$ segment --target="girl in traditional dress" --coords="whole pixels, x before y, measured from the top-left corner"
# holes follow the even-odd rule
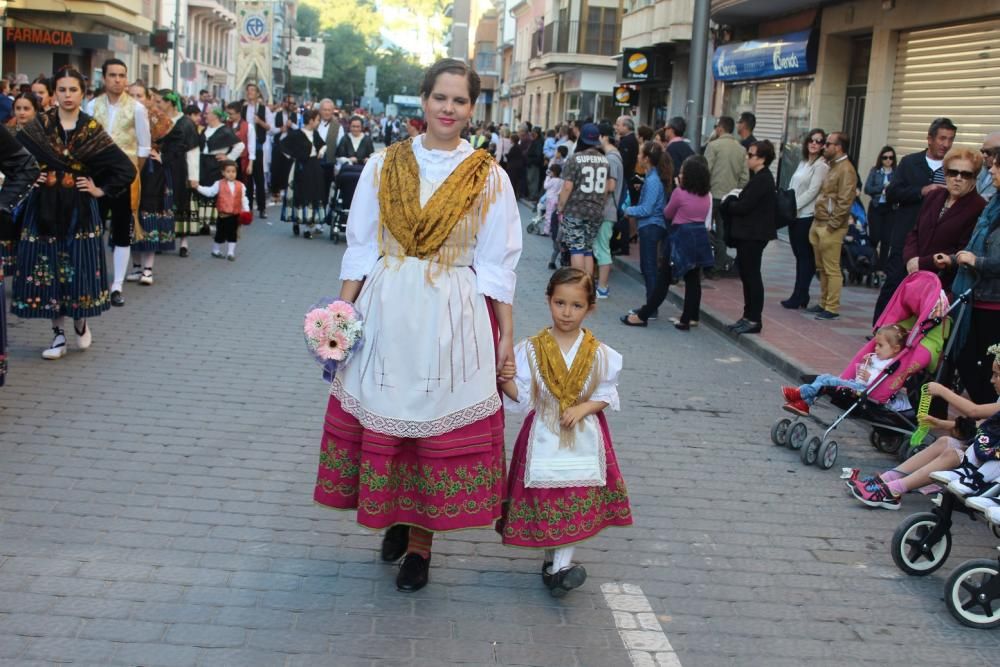
[[[556,598],[583,584],[587,574],[583,566],[571,563],[575,544],[594,536],[608,526],[631,526],[632,520],[626,487],[615,457],[604,408],[619,409],[617,384],[622,365],[622,355],[597,340],[590,331],[581,327],[583,321],[595,308],[596,294],[592,277],[581,270],[567,267],[558,270],[551,276],[546,292],[553,325],[515,346],[516,377],[502,385],[507,409],[513,413],[528,413],[515,444],[508,482],[504,516],[499,526],[504,544],[545,550],[541,579]]]
[[[291,158],[294,162],[282,203],[281,221],[293,223],[293,235],[299,235],[300,224],[308,226],[302,235],[307,239],[317,232],[325,219],[327,194],[324,190],[325,180],[320,160],[328,149],[324,141],[316,130],[320,121],[318,110],[307,110],[302,112],[302,129],[291,129],[280,143],[280,150]]]
[[[13,275],[16,263],[17,246],[20,236],[22,223],[19,215],[15,216],[12,211],[0,211],[0,271],[9,276]],[[21,93],[14,99],[12,120],[13,124],[12,132],[18,132],[27,124],[34,120],[40,111],[40,107],[36,96],[32,93]],[[11,178],[14,174],[5,172],[5,180]]]
[[[38,176],[39,168],[34,157],[20,145],[16,139],[4,128],[0,128],[0,173],[4,174],[3,186],[0,190],[0,226],[12,223],[12,212],[26,196]],[[4,265],[0,262],[0,388],[4,385],[7,370],[6,349],[6,338],[5,299],[3,282],[5,273]]]
[[[118,196],[129,189],[136,174],[135,167],[97,122],[80,110],[86,88],[84,77],[77,70],[66,67],[54,76],[57,107],[41,114],[18,134],[18,138],[39,163],[43,174],[26,203],[14,277],[12,313],[23,318],[46,318],[52,321],[53,341],[43,353],[44,359],[57,359],[67,354],[64,317],[72,317],[79,347],[87,350],[93,339],[86,318],[98,316],[110,307],[104,252],[101,242],[103,229],[96,199],[105,196]]]
[[[237,161],[244,149],[244,144],[240,142],[234,130],[223,122],[228,118],[226,112],[220,108],[212,108],[205,114],[206,126],[200,137],[200,159],[199,186],[211,187],[223,177],[221,164],[226,161]],[[197,215],[201,225],[215,226],[218,218],[214,197],[207,197],[195,192],[194,197],[197,209]]]
[[[170,130],[159,142],[159,151],[162,165],[168,176],[173,198],[175,221],[175,236],[180,239],[179,257],[188,257],[188,236],[200,234],[200,223],[193,219],[191,208],[191,191],[198,186],[199,178],[199,151],[200,141],[197,128],[191,119],[181,113],[181,98],[175,91],[164,89],[153,93],[154,102],[160,112],[172,122]]]
[[[370,159],[361,175],[347,222],[347,248],[341,266],[341,298],[354,303],[364,319],[365,343],[337,373],[331,386],[314,497],[319,504],[338,509],[356,509],[359,524],[372,529],[388,529],[382,542],[381,559],[392,562],[405,555],[395,582],[400,591],[415,591],[427,584],[433,532],[492,526],[499,515],[505,475],[503,427],[497,370],[513,359],[513,319],[514,271],[521,252],[521,222],[509,180],[486,150],[474,151],[459,133],[472,116],[480,88],[479,76],[462,61],[447,59],[430,66],[420,87],[428,133],[395,144]]]
[[[137,281],[144,285],[152,285],[155,253],[173,250],[175,246],[175,225],[173,205],[173,192],[170,175],[163,165],[161,149],[163,140],[173,127],[173,123],[167,115],[161,112],[158,105],[154,103],[144,85],[137,83],[129,87],[129,95],[146,106],[149,116],[152,145],[150,155],[141,169],[140,177],[141,183],[140,193],[139,220],[142,234],[137,236],[132,245],[133,255],[141,263],[134,263],[132,272],[125,279],[129,281]]]

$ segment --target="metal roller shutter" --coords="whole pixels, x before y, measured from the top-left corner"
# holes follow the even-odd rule
[[[935,117],[948,117],[960,128],[955,143],[978,147],[987,133],[1000,129],[1000,17],[974,23],[901,32],[899,36],[888,135],[888,141],[901,156],[926,148],[927,127]]]
[[[772,171],[777,175],[780,153],[784,139],[788,100],[788,82],[762,82],[757,86],[755,110],[756,124],[753,134],[759,140],[769,139],[775,146],[776,158],[771,166]]]

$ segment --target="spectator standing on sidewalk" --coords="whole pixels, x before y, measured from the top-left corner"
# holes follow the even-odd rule
[[[746,150],[758,139],[752,134],[756,124],[756,116],[751,112],[743,112],[738,119],[736,126],[736,130],[739,137],[739,141]]]
[[[891,227],[890,247],[886,268],[886,278],[882,285],[873,314],[873,323],[877,321],[895,290],[905,277],[906,272],[902,254],[907,236],[916,223],[923,200],[932,190],[945,188],[945,177],[943,169],[943,159],[953,144],[957,129],[949,118],[937,118],[930,125],[927,138],[928,149],[902,157],[886,191],[887,201],[893,209]]]
[[[667,124],[660,132],[660,138],[673,162],[674,173],[679,174],[681,166],[686,159],[695,153],[689,142],[684,139],[687,124],[683,117],[677,116],[670,119]]]
[[[840,265],[841,249],[848,227],[851,208],[856,197],[858,175],[847,154],[850,140],[844,132],[833,132],[826,138],[824,156],[829,166],[829,170],[823,182],[815,202],[814,219],[809,234],[809,241],[814,249],[816,266],[820,281],[820,302],[808,310],[818,320],[834,320],[839,318],[840,297],[843,284],[843,276]]]
[[[988,202],[993,198],[997,191],[997,187],[994,183],[991,171],[995,159],[996,149],[1000,148],[1000,132],[993,132],[985,138],[980,150],[984,160],[982,168],[978,176],[976,185],[977,191],[981,197]]]
[[[880,282],[884,279],[890,244],[891,226],[891,216],[892,212],[887,199],[887,190],[897,165],[896,151],[889,145],[882,147],[876,163],[871,169],[864,185],[864,192],[871,197],[868,211],[869,235],[870,243],[877,251],[876,275]]]
[[[806,136],[802,149],[802,157],[788,185],[795,193],[797,211],[795,220],[790,223],[788,232],[790,243],[796,262],[796,276],[793,291],[789,298],[781,302],[782,306],[788,309],[806,309],[809,301],[809,289],[816,270],[815,255],[809,237],[814,215],[815,203],[829,168],[823,156],[826,134],[821,128],[813,128]]]
[[[755,142],[746,152],[747,166],[752,175],[738,196],[725,199],[722,205],[732,224],[730,233],[737,251],[736,261],[743,288],[744,300],[743,317],[728,329],[736,335],[761,333],[762,329],[762,314],[764,299],[764,289],[761,271],[762,255],[769,241],[777,238],[775,222],[776,202],[776,191],[774,177],[769,167],[775,157],[774,146],[769,140]]]
[[[610,242],[618,216],[619,207],[624,185],[624,169],[621,155],[614,143],[615,131],[611,122],[604,121],[599,124],[600,143],[609,164],[609,172],[603,218],[594,246],[594,255],[598,270],[598,284],[596,288],[596,298],[605,299],[609,297],[609,278],[612,265]]]
[[[571,265],[592,275],[594,270],[593,243],[602,220],[609,173],[609,164],[601,149],[598,126],[588,122],[581,129],[579,143],[574,155],[565,163],[562,175],[564,183],[559,199],[558,210],[561,218],[560,226],[563,242],[569,249]]]
[[[616,120],[615,129],[618,136],[617,146],[623,162],[625,188],[629,195],[632,203],[637,203],[639,196],[639,189],[633,186],[633,181],[636,171],[639,149],[639,142],[635,134],[635,123],[631,116],[623,115]]]
[[[715,228],[713,243],[715,254],[715,273],[722,274],[729,272],[732,268],[732,260],[727,251],[724,232],[724,222],[721,215],[721,201],[733,190],[742,188],[748,183],[749,177],[746,155],[746,151],[733,135],[735,124],[731,117],[723,116],[718,119],[713,137],[709,142],[705,151],[711,177],[711,189]]]
[[[661,271],[669,272],[669,241],[667,237],[666,221],[663,216],[673,179],[672,162],[659,145],[653,141],[648,141],[641,146],[637,166],[641,166],[646,174],[637,204],[624,209],[625,215],[635,218],[639,241],[640,267],[645,283],[645,304],[650,302]],[[662,268],[658,267],[661,254],[667,258]],[[648,318],[656,319],[659,313],[655,311]]]
[[[543,182],[544,174],[543,141],[538,127],[530,129],[527,135],[529,143],[524,152],[525,156],[527,187],[527,196],[533,202],[537,202]]]

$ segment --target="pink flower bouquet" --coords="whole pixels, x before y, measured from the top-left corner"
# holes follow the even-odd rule
[[[305,316],[304,325],[304,333],[307,349],[323,368],[323,376],[326,381],[332,382],[338,365],[347,361],[355,349],[360,345],[363,335],[362,318],[353,305],[345,300],[324,298],[312,306]]]

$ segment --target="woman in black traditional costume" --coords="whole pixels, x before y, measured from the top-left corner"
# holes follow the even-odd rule
[[[179,255],[186,258],[189,254],[187,240],[187,236],[200,234],[200,223],[191,216],[191,191],[198,186],[199,176],[199,152],[200,140],[197,128],[190,118],[181,113],[181,97],[175,92],[167,88],[154,92],[153,99],[160,112],[172,121],[173,125],[167,134],[159,141],[159,149],[163,166],[169,176],[173,197],[175,220],[175,235],[180,241]]]
[[[363,130],[364,122],[360,116],[352,116],[349,125],[349,133],[342,137],[336,148],[335,157],[355,165],[363,166],[374,152],[374,145],[370,136],[366,135]]]
[[[212,108],[205,114],[207,126],[200,136],[199,186],[211,186],[223,178],[221,165],[223,161],[229,160],[237,162],[244,149],[244,144],[240,142],[234,130],[223,122],[228,118],[226,112],[220,108]],[[194,192],[198,218],[202,225],[215,225],[217,218],[215,199],[206,197]]]
[[[317,232],[325,219],[327,194],[324,190],[325,180],[320,161],[326,150],[325,142],[316,131],[319,124],[319,110],[302,111],[303,128],[290,130],[285,138],[281,141],[280,150],[293,159],[294,163],[282,205],[281,220],[293,223],[293,234],[298,235],[300,224],[308,226],[302,235],[307,239]]]
[[[21,318],[51,318],[54,337],[50,346],[43,353],[44,359],[58,359],[66,354],[66,339],[63,327],[65,315],[72,317],[79,347],[86,350],[93,340],[86,318],[98,316],[110,307],[102,234],[103,229],[96,199],[105,196],[116,197],[129,189],[136,175],[135,167],[97,122],[80,110],[86,87],[84,77],[77,70],[66,67],[54,76],[57,107],[41,114],[18,134],[18,138],[38,162],[43,173],[25,205],[13,289],[12,313]]]
[[[0,271],[9,276],[13,275],[16,262],[17,246],[20,238],[21,226],[20,216],[16,217],[10,212],[0,211]],[[12,135],[20,132],[24,125],[33,121],[41,109],[38,101],[33,93],[21,93],[15,97],[13,105],[13,115],[11,119],[13,123],[8,125]],[[6,178],[10,178],[13,174],[4,173]]]

